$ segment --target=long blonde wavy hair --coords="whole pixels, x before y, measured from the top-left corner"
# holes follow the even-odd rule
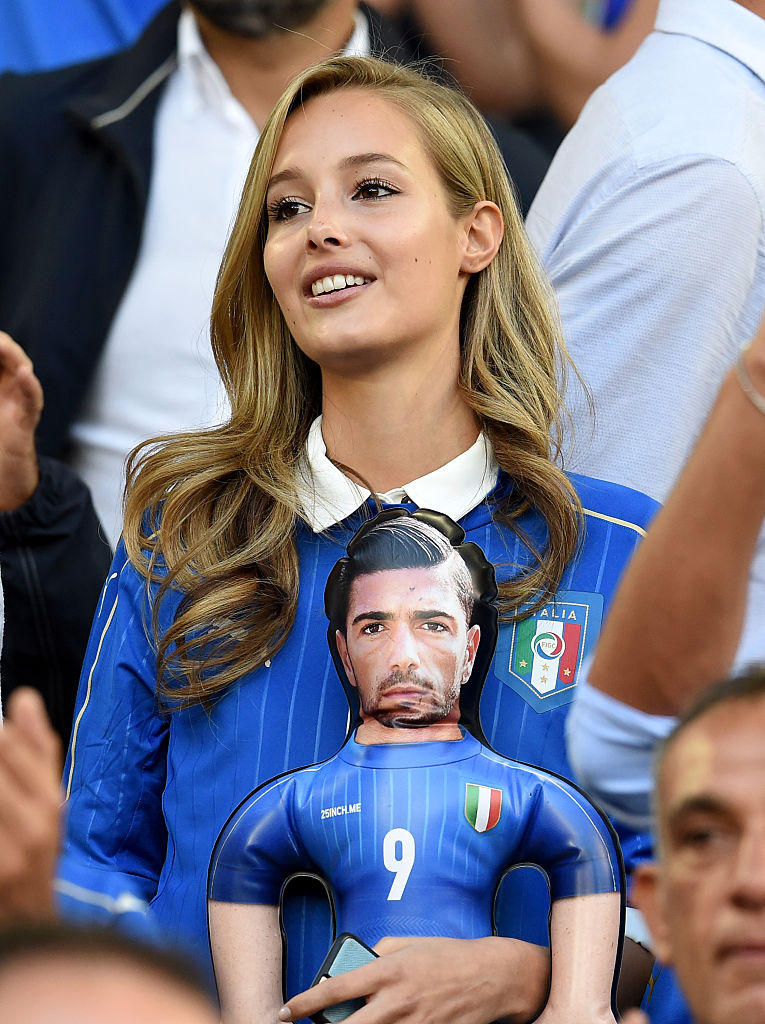
[[[151,629],[157,645],[159,693],[175,708],[206,701],[275,654],[285,640],[295,619],[299,582],[295,527],[302,514],[298,493],[299,467],[311,423],[321,410],[321,371],[295,345],[264,272],[263,253],[268,227],[265,193],[285,123],[295,109],[312,98],[338,89],[372,89],[410,117],[443,182],[453,215],[464,216],[482,199],[496,203],[505,219],[505,236],[492,263],[469,280],[460,314],[460,391],[492,443],[498,464],[514,479],[513,491],[494,511],[494,518],[520,533],[519,518],[527,509],[536,508],[546,524],[548,537],[531,565],[500,586],[500,612],[512,619],[522,605],[537,608],[550,598],[577,546],[581,511],[575,492],[554,461],[559,452],[562,408],[558,385],[568,365],[551,290],[529,246],[500,153],[480,114],[461,93],[426,79],[416,71],[372,58],[336,57],[306,70],[290,84],[266,123],[248,173],[238,213],[219,272],[211,316],[211,345],[232,407],[229,421],[215,428],[151,439],[133,451],[128,462],[124,537],[130,559],[156,590]],[[171,626],[162,633],[156,609],[172,588],[183,595]]]

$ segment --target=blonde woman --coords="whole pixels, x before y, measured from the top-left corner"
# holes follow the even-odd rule
[[[213,348],[231,401],[231,421],[213,430],[161,439],[138,452],[130,464],[125,531],[93,628],[66,771],[69,800],[68,835],[59,885],[73,913],[98,906],[193,948],[210,969],[205,916],[205,872],[215,838],[233,808],[261,781],[333,754],[346,737],[347,703],[327,649],[322,601],[326,577],[355,527],[380,504],[430,507],[453,516],[497,565],[504,626],[480,706],[486,736],[502,753],[566,773],[562,726],[582,658],[595,640],[602,611],[654,505],[634,492],[564,475],[554,462],[562,410],[556,382],[566,363],[550,295],[527,244],[500,157],[479,115],[465,98],[409,71],[369,59],[336,58],[300,75],[277,105],[260,138],[218,281],[211,324]],[[395,941],[375,965],[377,999],[362,1011],[368,1024],[392,1021],[526,1019],[538,1011],[547,984],[546,905],[525,939]],[[288,958],[310,975],[326,951],[291,943]],[[602,978],[613,971],[617,926],[597,938]],[[601,1019],[610,1012],[602,985],[580,1016]],[[560,971],[560,1009],[574,990]]]

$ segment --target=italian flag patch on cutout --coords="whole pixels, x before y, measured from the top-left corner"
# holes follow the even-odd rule
[[[465,815],[470,825],[479,833],[487,831],[494,827],[499,821],[501,811],[502,795],[502,790],[476,784],[466,783]]]

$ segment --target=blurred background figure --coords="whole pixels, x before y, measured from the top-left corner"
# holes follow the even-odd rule
[[[505,0],[506,5],[515,7],[522,37],[534,69],[540,104],[549,109],[566,131],[573,125],[591,94],[611,75],[630,59],[653,28],[659,0],[584,0],[578,5],[570,0]]]
[[[6,1024],[120,1024],[215,1024],[220,1020],[209,994],[200,984],[196,973],[182,959],[162,950],[143,946],[125,938],[114,931],[49,924],[14,928],[0,932],[0,1018]]]
[[[105,55],[132,43],[166,0],[59,0],[55,4],[45,0],[4,0],[0,38],[0,71],[30,72],[47,70]]]
[[[658,0],[526,0],[481,0],[480,4],[459,0],[375,0],[375,6],[396,20],[401,28],[414,35],[425,32],[425,48],[444,57],[448,68],[480,108],[500,121],[521,128],[537,142],[549,160],[595,88],[630,58],[653,26]]]
[[[661,0],[654,30],[633,58],[595,93],[557,153],[527,219],[528,233],[555,287],[567,346],[594,401],[594,421],[589,398],[572,378],[566,397],[573,427],[564,446],[567,469],[626,484],[664,502],[698,438],[722,382],[755,331],[765,308],[765,0]],[[741,662],[765,655],[765,536],[752,566],[749,606],[742,639]]]

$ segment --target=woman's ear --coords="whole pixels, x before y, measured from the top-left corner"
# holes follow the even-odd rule
[[[497,252],[504,234],[504,224],[502,215],[497,205],[489,201],[479,201],[464,220],[465,236],[465,246],[460,270],[466,273],[477,273],[490,264]]]

